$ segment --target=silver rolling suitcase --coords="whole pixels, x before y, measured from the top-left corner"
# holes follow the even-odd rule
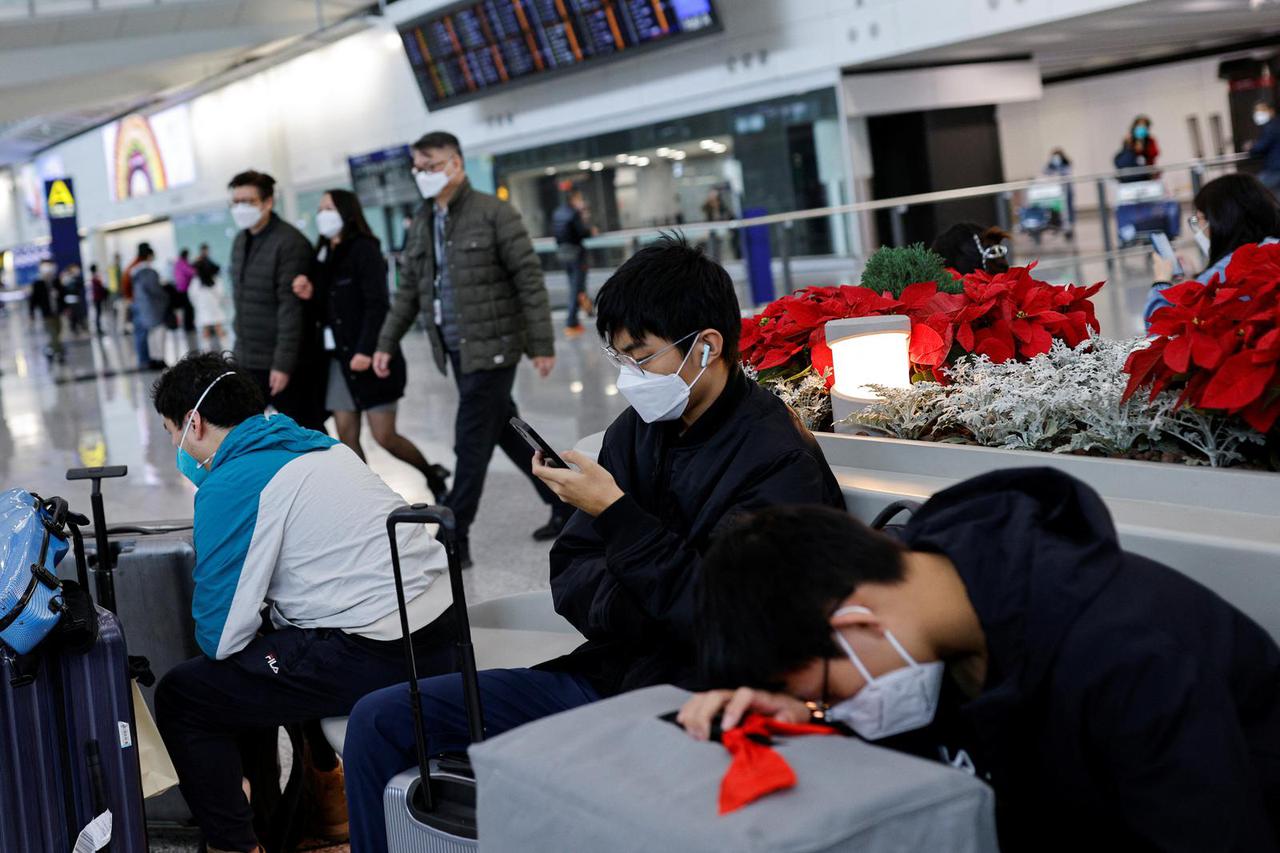
[[[395,528],[402,524],[438,524],[446,552],[458,632],[457,645],[472,743],[483,741],[483,722],[475,657],[470,636],[461,568],[456,547],[454,515],[448,508],[416,505],[394,511],[388,518],[387,525],[409,676],[408,688],[414,720],[419,767],[394,777],[384,791],[384,809],[390,853],[448,853],[477,850],[476,811],[476,782],[466,755],[428,759],[415,659],[408,623]]]

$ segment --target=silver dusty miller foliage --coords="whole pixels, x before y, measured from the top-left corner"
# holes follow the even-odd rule
[[[1176,392],[1165,392],[1152,401],[1141,391],[1127,402],[1121,402],[1127,379],[1123,367],[1128,356],[1143,339],[1117,341],[1094,337],[1073,348],[1056,340],[1049,351],[1026,362],[993,363],[984,356],[961,359],[947,370],[950,385],[922,381],[905,389],[876,387],[881,399],[849,418],[850,423],[871,427],[895,437],[1063,453],[1084,452],[1112,456],[1152,454],[1159,458],[1182,457],[1190,464],[1229,465],[1242,459],[1240,448],[1247,443],[1262,443],[1264,438],[1236,419],[1189,408],[1175,409]]]

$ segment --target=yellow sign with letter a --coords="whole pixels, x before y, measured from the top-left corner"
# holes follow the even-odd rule
[[[76,212],[75,207],[75,199],[65,180],[53,180],[49,186],[49,191],[47,201],[47,208],[51,218],[64,218],[74,216]]]

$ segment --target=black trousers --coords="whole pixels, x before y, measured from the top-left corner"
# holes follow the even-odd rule
[[[455,513],[459,540],[465,541],[477,512],[487,471],[495,446],[499,446],[507,456],[531,481],[540,498],[550,507],[568,511],[548,487],[531,474],[533,450],[509,425],[510,418],[519,414],[511,394],[517,369],[514,365],[509,368],[462,373],[459,353],[450,351],[449,355],[452,372],[459,390],[460,399],[455,421],[455,444],[456,470],[454,484],[444,503]]]
[[[311,365],[298,367],[290,377],[289,383],[281,394],[272,397],[269,388],[269,370],[249,369],[265,400],[279,412],[290,417],[302,427],[324,432],[328,414],[325,408],[325,387],[320,376],[327,378],[328,358],[323,361],[324,372]]]
[[[253,810],[243,794],[241,746],[252,741],[274,750],[275,738],[262,736],[277,727],[348,714],[358,700],[369,692],[407,681],[407,668],[400,641],[379,642],[345,634],[337,630],[288,628],[259,636],[244,649],[219,662],[202,656],[178,665],[159,681],[156,696],[156,722],[178,773],[181,790],[209,845],[224,850],[253,850],[258,842],[253,827]],[[456,629],[451,610],[415,634],[415,657],[420,675],[456,673]]]

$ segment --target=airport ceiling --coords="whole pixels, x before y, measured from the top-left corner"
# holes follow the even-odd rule
[[[59,0],[0,0],[0,165],[29,159],[34,153],[138,107],[192,95],[368,26],[362,14],[382,4],[369,0]],[[856,69],[967,61],[1014,55],[1034,55],[1047,79],[1142,62],[1151,62],[1221,46],[1280,39],[1280,0],[1148,0],[1118,9],[899,56]]]
[[[367,0],[99,0],[0,0],[0,165],[23,160],[42,149],[142,105],[153,103],[212,79],[228,79],[271,58],[343,36],[365,25],[353,17],[379,5]]]
[[[1214,48],[1269,39],[1276,41],[1269,53],[1280,47],[1280,0],[1149,0],[1141,3],[963,43],[939,47],[859,67],[859,71],[878,66],[899,67],[917,62],[939,63],[976,60],[1012,55],[1033,55],[1038,62],[1043,76],[1048,79],[1140,63],[1151,63]]]

